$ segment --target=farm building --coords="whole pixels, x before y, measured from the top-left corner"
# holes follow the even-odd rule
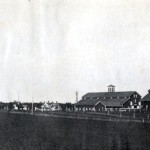
[[[56,102],[56,103],[51,102],[47,101],[49,102],[44,102],[43,105],[42,103],[40,108],[36,108],[36,111],[60,111],[61,109],[61,105],[60,107],[59,103]]]
[[[140,104],[141,96],[135,91],[131,91],[115,92],[115,86],[111,85],[109,85],[108,88],[108,92],[104,92],[90,93],[85,94],[80,101],[75,104],[76,110],[77,111],[104,111],[111,110],[128,109],[140,109],[141,103]]]
[[[148,90],[148,94],[144,96],[141,100],[141,106],[143,111],[150,111],[150,90]]]
[[[64,111],[74,111],[74,104],[68,103],[59,103],[60,107],[61,105],[61,110]]]
[[[14,101],[13,104],[13,110],[23,110],[23,104],[22,106],[21,102],[17,101]]]

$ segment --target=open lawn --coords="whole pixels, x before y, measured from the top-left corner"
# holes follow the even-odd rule
[[[107,121],[85,120],[71,119],[67,118],[51,117],[47,117],[31,115],[6,113],[0,113],[0,149],[3,150],[98,150],[113,149],[115,150],[120,149],[133,150],[140,149],[138,150],[144,149],[142,150],[150,149],[150,128],[149,124],[125,122],[111,122]]]

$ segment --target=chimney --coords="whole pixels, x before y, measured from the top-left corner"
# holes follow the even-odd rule
[[[109,85],[108,88],[108,92],[115,92],[115,86],[113,85]]]
[[[78,101],[78,92],[76,90],[76,104]]]

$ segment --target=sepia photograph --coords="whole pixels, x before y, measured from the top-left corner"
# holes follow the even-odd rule
[[[0,150],[150,150],[150,0],[0,0]]]

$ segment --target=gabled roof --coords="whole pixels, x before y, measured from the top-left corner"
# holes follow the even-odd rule
[[[118,106],[118,107],[123,105],[125,102],[129,100],[129,98],[122,98],[120,99],[113,99],[99,100],[106,106],[110,106],[115,107],[113,106]]]
[[[114,85],[110,85],[107,87],[116,87]]]
[[[97,97],[102,97],[100,98],[107,97],[129,97],[136,92],[137,93],[136,91],[127,91],[123,92],[100,92],[88,93],[83,96],[83,97],[87,98],[90,97],[88,98]]]
[[[101,100],[97,99],[91,99],[93,100],[89,99],[83,99],[81,100],[74,105],[86,105],[93,106]]]
[[[150,94],[149,93],[143,97],[141,101],[150,101]]]
[[[114,106],[118,107],[121,107],[125,102],[129,100],[129,98],[115,98],[109,99],[111,98],[108,98],[104,99],[83,99],[76,103],[76,106],[85,106],[83,105],[88,106],[94,106],[100,102],[104,105],[108,107],[108,106],[111,107],[109,106],[116,107]]]

